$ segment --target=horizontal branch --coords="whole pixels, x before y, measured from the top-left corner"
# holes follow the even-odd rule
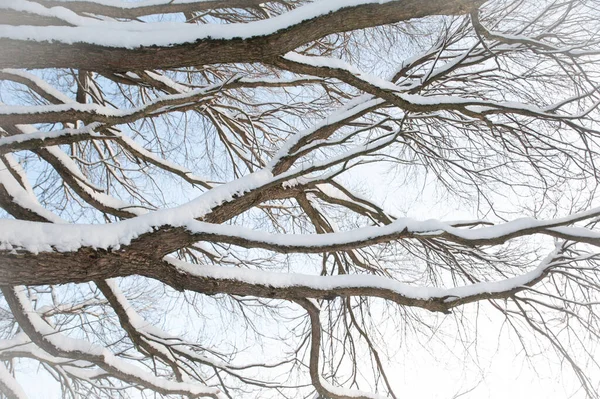
[[[33,133],[21,134],[13,136],[0,138],[0,155],[23,150],[36,150],[43,147],[53,146],[65,144],[70,144],[82,141],[93,140],[112,140],[116,137],[97,134],[93,132],[93,126],[87,126],[80,129],[64,129],[48,132],[40,131]]]
[[[400,218],[385,226],[371,226],[348,231],[323,234],[271,234],[233,225],[215,224],[195,220],[207,212],[206,205],[219,197],[220,186],[195,200],[178,208],[152,212],[119,222],[100,225],[76,225],[60,226],[44,223],[14,220],[0,220],[0,248],[32,255],[42,252],[75,252],[87,248],[102,249],[108,251],[125,251],[128,246],[150,238],[154,240],[161,237],[181,243],[170,249],[168,253],[196,241],[222,242],[248,248],[260,248],[282,253],[319,253],[348,250],[403,239],[429,239],[436,238],[469,246],[500,245],[514,238],[535,234],[543,234],[579,242],[600,246],[600,232],[580,227],[562,227],[584,220],[600,216],[600,207],[561,218],[548,220],[524,218],[496,225],[476,228],[458,228],[438,220],[421,221],[409,218]]]
[[[357,2],[351,7],[344,1],[327,1],[326,7],[322,2],[305,5],[280,16],[261,21],[243,24],[201,26],[181,23],[170,26],[147,24],[110,23],[76,27],[42,27],[32,30],[25,26],[0,26],[0,67],[33,68],[73,68],[91,71],[115,71],[164,69],[220,63],[261,62],[288,52],[302,45],[330,34],[360,29],[434,15],[455,15],[469,13],[484,2],[480,0],[455,0],[440,2],[425,2],[417,0],[391,0],[383,3],[366,0]]]
[[[5,220],[0,223],[0,269],[4,282],[11,284],[56,284],[136,274],[148,275],[149,268],[163,256],[198,241],[219,242],[250,248],[260,248],[283,253],[320,253],[347,250],[403,239],[427,239],[436,238],[471,246],[482,245],[498,245],[517,237],[534,234],[545,234],[573,241],[600,245],[600,234],[592,230],[575,227],[560,227],[600,215],[600,210],[596,209],[549,221],[522,219],[494,226],[469,229],[454,227],[440,221],[418,221],[411,219],[399,219],[386,226],[361,228],[353,231],[313,235],[266,234],[237,226],[213,224],[189,219],[193,214],[193,207],[180,207],[178,212],[154,212],[117,223],[105,225],[54,225],[46,223]],[[161,224],[152,224],[170,219],[173,225]],[[178,222],[182,212],[185,217]]]
[[[485,299],[504,298],[535,284],[543,279],[553,264],[560,256],[561,250],[560,246],[535,269],[522,275],[497,282],[483,282],[461,287],[449,288],[411,286],[387,277],[372,275],[352,275],[322,276],[287,273],[277,273],[228,267],[192,265],[169,257],[158,259],[147,249],[157,247],[147,242],[136,251],[135,244],[127,249],[113,252],[81,249],[75,253],[47,253],[29,258],[30,262],[23,255],[11,254],[3,259],[8,268],[5,272],[5,282],[18,283],[12,278],[25,279],[30,284],[43,284],[73,282],[96,281],[100,278],[122,277],[132,275],[141,275],[156,279],[177,289],[209,294],[224,294],[293,300],[307,298],[330,299],[337,296],[370,296],[390,300],[401,305],[418,307],[434,311],[448,312],[452,307]],[[573,216],[560,221],[564,223],[578,219]],[[36,273],[43,281],[33,281],[36,277],[26,275]],[[594,214],[589,212],[577,216],[581,218]],[[325,234],[318,237],[327,236],[331,237],[337,234]],[[159,239],[166,240],[164,233]],[[463,226],[464,221],[455,223]],[[21,263],[11,264],[19,259]],[[69,229],[67,225],[58,226]]]
[[[52,105],[19,106],[9,105],[0,105],[0,126],[45,123],[73,122],[79,120],[87,122],[100,122],[110,125],[129,123],[145,117],[154,117],[168,112],[183,111],[197,107],[213,98],[213,94],[222,89],[219,84],[181,94],[161,96],[138,107],[123,110],[95,104],[83,104],[74,102]]]
[[[341,60],[327,57],[305,56],[292,52],[276,60],[274,64],[283,69],[296,73],[327,78],[336,78],[363,91],[397,106],[403,110],[419,113],[432,113],[438,111],[455,111],[471,117],[480,118],[486,115],[495,114],[514,114],[547,119],[579,119],[582,115],[555,114],[554,112],[558,107],[553,105],[543,108],[521,102],[499,102],[491,100],[453,96],[442,96],[438,95],[426,96],[414,94],[410,94],[393,83],[359,70]],[[594,104],[591,108],[596,108],[599,104]],[[411,85],[409,92],[413,90]]]
[[[102,1],[70,0],[38,0],[37,2],[47,7],[63,7],[79,14],[93,14],[105,16],[113,18],[124,18],[133,19],[144,16],[157,14],[198,12],[210,10],[229,8],[249,8],[259,6],[265,0],[150,0],[134,2]]]

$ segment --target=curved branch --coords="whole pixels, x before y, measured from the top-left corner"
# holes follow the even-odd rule
[[[314,386],[319,394],[328,398],[337,399],[384,399],[383,396],[365,392],[349,390],[333,386],[321,378],[319,367],[319,361],[321,341],[321,325],[319,317],[320,312],[318,306],[309,300],[304,299],[300,299],[295,301],[307,311],[309,316],[311,328],[311,341],[309,367],[309,372],[313,386]]]
[[[147,31],[136,32],[116,31],[114,35],[107,35],[108,29],[90,27],[41,27],[35,32],[41,36],[34,40],[31,31],[8,26],[0,29],[0,67],[33,68],[73,68],[91,71],[119,71],[176,68],[219,63],[264,62],[268,58],[283,54],[309,42],[336,32],[344,32],[434,15],[448,15],[465,14],[482,4],[483,0],[455,0],[439,2],[425,2],[417,0],[393,0],[383,3],[365,0],[353,6],[346,6],[345,1],[327,1],[326,7],[320,2],[300,7],[281,16],[258,22],[207,28],[182,23],[171,31],[158,31],[156,35],[149,35]],[[127,39],[126,45],[121,44]],[[128,25],[114,25],[124,27]]]
[[[171,381],[159,378],[121,360],[105,348],[96,346],[88,342],[67,337],[61,334],[45,323],[32,306],[25,294],[23,287],[12,287],[2,286],[0,289],[16,320],[32,341],[53,356],[64,357],[91,362],[95,364],[121,380],[142,386],[164,394],[177,394],[195,397],[203,396],[217,399],[222,397],[218,389],[186,383]]]
[[[37,2],[47,7],[63,7],[79,14],[94,14],[114,18],[120,18],[135,19],[139,17],[157,14],[174,13],[183,13],[198,12],[217,9],[250,8],[260,5],[264,0],[200,0],[192,1],[188,0],[144,1],[132,3],[130,2],[111,2],[76,0],[63,1],[49,0],[37,0]]]
[[[5,395],[7,399],[26,399],[27,397],[25,393],[22,388],[11,374],[4,364],[0,361],[0,392]]]

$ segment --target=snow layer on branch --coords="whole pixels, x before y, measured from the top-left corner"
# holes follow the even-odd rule
[[[23,208],[28,209],[54,223],[63,224],[67,222],[64,220],[47,210],[38,203],[37,199],[33,194],[22,187],[9,171],[7,167],[1,159],[0,162],[0,184],[12,198],[12,201],[19,206]]]
[[[261,186],[272,179],[271,173],[267,171],[261,171],[244,177],[224,185],[212,189],[191,202],[175,208],[151,212],[131,219],[109,224],[93,225],[89,224],[56,226],[52,224],[31,222],[16,220],[0,220],[0,249],[10,250],[16,248],[21,248],[34,253],[57,250],[62,252],[75,251],[82,247],[89,247],[107,249],[117,249],[123,245],[127,245],[134,239],[161,226],[186,227],[192,222],[198,223],[216,234],[224,233],[220,229],[224,227],[227,231],[235,231],[238,227],[213,225],[208,223],[198,222],[194,220],[203,216],[217,206],[243,193]],[[69,165],[70,158],[60,159]],[[107,201],[116,199],[110,197],[102,199]],[[94,195],[106,196],[101,192]],[[122,204],[114,202],[115,207]]]
[[[144,319],[136,310],[119,287],[116,279],[109,279],[105,281],[121,306],[126,313],[130,323],[139,331],[149,335],[153,336],[153,340],[146,340],[147,343],[170,358],[173,358],[173,353],[170,347],[176,340],[179,344],[176,351],[185,354],[190,358],[194,358],[206,364],[209,364],[222,369],[242,369],[254,366],[253,363],[237,365],[232,365],[216,358],[212,358],[205,356],[197,351],[193,351],[186,347],[185,341],[158,328]]]
[[[161,165],[170,169],[178,171],[188,176],[188,178],[197,180],[198,181],[207,181],[208,179],[194,174],[190,170],[172,162],[167,159],[160,158],[152,152],[147,150],[132,139],[126,135],[120,133],[120,132],[112,130],[112,134],[118,137],[125,143],[134,151],[138,153],[152,162],[157,165]],[[1,145],[1,139],[0,142]]]
[[[320,383],[327,391],[336,395],[343,398],[353,399],[354,398],[361,399],[365,398],[372,399],[386,399],[389,397],[380,395],[373,393],[355,390],[347,389],[342,387],[334,386],[324,379],[319,375]]]
[[[6,68],[4,69],[0,69],[0,72],[24,78],[32,82],[44,91],[53,97],[64,103],[74,103],[73,99],[65,95],[65,94],[46,82],[45,80],[40,78],[34,74],[26,72],[22,70],[16,69]]]
[[[330,57],[316,56],[307,56],[294,52],[290,52],[284,55],[284,58],[295,62],[313,66],[316,67],[321,67],[346,70],[352,74],[381,88],[393,91],[400,91],[399,87],[390,81],[383,79],[374,75],[368,74],[362,71],[348,63],[340,59]]]
[[[33,188],[30,183],[27,174],[20,163],[16,160],[12,154],[3,155],[6,166],[9,166],[16,175],[15,178],[25,190],[28,193],[34,198],[37,203],[37,200]]]
[[[74,367],[89,368],[94,367],[93,363],[65,358],[56,357],[49,354],[34,343],[31,340],[22,330],[10,339],[0,340],[0,355],[5,354],[9,354],[12,352],[27,352],[34,358],[45,362],[64,365],[63,364],[67,363]]]
[[[409,94],[402,92],[404,89],[391,82],[374,75],[369,74],[356,68],[342,60],[330,57],[310,56],[303,55],[293,52],[289,52],[283,57],[291,61],[315,67],[323,67],[343,70],[348,72],[357,78],[380,90],[384,91],[393,92],[399,99],[411,105],[424,107],[428,106],[445,107],[464,107],[470,111],[476,113],[492,112],[502,110],[506,110],[519,113],[530,113],[553,116],[545,110],[532,105],[516,102],[499,102],[454,96],[443,96],[439,95],[425,96],[414,94]]]
[[[278,16],[266,20],[247,23],[194,25],[193,24],[166,22],[162,23],[120,22],[106,22],[78,16],[65,8],[58,7],[39,9],[39,4],[18,0],[9,0],[2,8],[25,9],[40,15],[57,17],[78,26],[74,27],[50,26],[39,27],[35,26],[0,26],[0,37],[10,39],[49,42],[54,41],[68,44],[79,43],[97,44],[103,46],[133,48],[144,46],[166,46],[192,42],[204,39],[230,39],[237,38],[246,39],[259,36],[266,36],[308,20],[319,17],[344,8],[368,4],[381,4],[394,0],[323,0],[302,6]]]
[[[23,311],[36,331],[43,336],[45,340],[62,352],[83,354],[91,359],[101,359],[101,366],[104,368],[112,368],[116,369],[120,372],[134,377],[140,380],[147,381],[157,387],[171,391],[185,391],[197,396],[206,395],[219,396],[220,392],[218,389],[205,386],[167,380],[162,378],[157,378],[152,374],[146,372],[140,368],[119,358],[107,349],[84,340],[68,337],[58,332],[43,320],[36,310],[32,307],[31,303],[27,297],[25,287],[15,287],[15,293]],[[96,364],[99,360],[93,360]]]
[[[304,287],[319,291],[334,292],[341,289],[364,288],[370,288],[385,291],[389,291],[407,298],[418,300],[428,300],[446,298],[446,302],[451,302],[458,299],[488,293],[501,293],[522,287],[537,279],[551,266],[559,250],[558,247],[553,251],[534,269],[521,275],[499,281],[489,282],[481,282],[463,286],[448,288],[409,285],[384,276],[361,274],[349,274],[329,276],[311,275],[295,273],[281,273],[228,267],[204,265],[201,266],[184,262],[171,257],[167,257],[163,259],[180,270],[194,276],[219,280],[237,281],[247,284],[266,286],[276,289],[282,289],[292,287]]]
[[[141,215],[147,213],[147,209],[133,205],[104,193],[102,189],[91,183],[81,171],[77,164],[63,151],[57,146],[49,146],[44,149],[58,162],[75,178],[74,182],[79,188],[96,201],[104,206],[110,207],[115,209],[126,210],[136,215]],[[15,125],[24,134],[22,135],[9,137],[10,141],[14,138],[23,137],[24,140],[28,137],[35,137],[40,134],[32,125]],[[36,210],[28,206],[24,207],[34,210],[37,214],[44,215],[43,209]],[[89,127],[95,127],[97,124],[90,124]],[[44,216],[46,219],[53,220],[55,219]],[[48,138],[53,134],[50,132]],[[76,132],[79,130],[72,130]],[[0,145],[2,143],[0,138]]]
[[[386,226],[361,228],[350,231],[316,235],[274,234],[259,232],[239,226],[217,225],[196,220],[208,213],[215,207],[230,200],[236,196],[273,182],[274,178],[268,170],[262,170],[214,188],[192,201],[175,208],[151,212],[134,218],[106,225],[79,225],[57,226],[49,224],[14,220],[0,220],[0,248],[6,250],[20,248],[31,252],[54,251],[75,251],[82,247],[116,249],[145,233],[150,232],[162,226],[183,227],[195,234],[206,234],[239,239],[258,246],[277,246],[291,250],[309,247],[316,249],[339,245],[356,244],[376,238],[390,238],[403,233],[426,236],[445,234],[467,241],[492,240],[520,233],[533,233],[535,229],[554,228],[598,215],[600,209],[596,208],[562,218],[546,221],[524,218],[493,226],[470,229],[452,227],[450,224],[437,220],[420,221],[409,218],[401,218]],[[585,229],[585,237],[600,238],[600,233]],[[63,160],[67,162],[71,160],[67,157]]]
[[[176,102],[175,106],[182,106],[189,105],[183,101],[189,99],[191,103],[198,97],[202,97],[209,94],[210,91],[217,89],[222,85],[218,84],[180,94],[166,95],[147,102],[140,106],[128,109],[118,109],[95,104],[84,104],[73,102],[70,98],[68,103],[60,104],[23,106],[17,105],[0,105],[0,115],[19,115],[70,112],[83,112],[91,114],[114,118],[131,116],[139,112],[151,110],[148,115],[149,116],[163,112],[163,109],[157,108],[164,103],[166,108]]]
[[[4,385],[9,392],[5,393],[10,397],[14,397],[18,399],[26,399],[27,397],[25,393],[6,367],[3,362],[0,362],[0,389]]]
[[[182,93],[189,92],[190,88],[186,86],[174,81],[168,77],[164,75],[157,73],[153,71],[148,70],[144,72],[152,78],[164,84],[177,92]]]
[[[32,140],[43,140],[57,138],[65,136],[88,135],[102,139],[104,136],[95,133],[94,129],[101,124],[98,123],[94,123],[78,129],[70,128],[52,131],[34,131],[29,128],[30,133],[0,138],[0,147],[6,146],[7,147],[16,144]],[[24,125],[18,125],[22,131]]]
[[[87,179],[73,160],[57,146],[50,146],[45,149],[54,156],[70,173],[76,177],[76,184],[84,191],[98,202],[106,206],[116,209],[127,210],[137,215],[141,215],[148,212],[146,209],[132,205],[119,199],[106,194],[100,188],[91,186]]]
[[[364,208],[367,208],[376,213],[377,213],[377,209],[374,209],[370,204],[369,200],[365,198],[361,198],[359,194],[355,193],[352,193],[353,196],[359,199],[363,199],[363,202],[359,202],[349,196],[341,190],[332,184],[316,184],[317,188],[326,195],[332,198],[337,199],[343,201],[352,203]]]
[[[131,1],[109,0],[53,0],[56,1],[65,3],[74,2],[83,2],[92,4],[96,4],[127,9],[142,7],[165,5],[174,4],[174,5],[206,2],[211,0],[151,0]]]
[[[280,148],[268,165],[269,168],[273,168],[283,157],[290,155],[290,151],[303,139],[318,131],[321,128],[341,122],[363,112],[368,109],[384,103],[385,101],[368,94],[364,94],[348,102],[342,107],[331,113],[328,117],[323,119],[310,128],[297,133],[289,138]]]

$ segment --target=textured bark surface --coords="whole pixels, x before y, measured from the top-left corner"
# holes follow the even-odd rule
[[[0,0],[0,167],[0,209],[12,219],[0,223],[0,259],[0,396],[18,397],[19,358],[41,364],[71,397],[112,397],[132,391],[133,395],[228,399],[240,397],[318,397],[337,399],[398,399],[396,382],[385,370],[397,355],[395,343],[414,337],[437,356],[436,341],[460,343],[468,359],[480,338],[478,316],[495,311],[528,355],[549,344],[558,354],[558,364],[568,363],[589,397],[600,399],[591,371],[600,316],[599,208],[594,208],[600,155],[598,72],[600,37],[597,32],[598,10],[587,2],[448,0],[331,1],[279,0],[144,1],[138,5],[116,1]],[[115,22],[132,41],[148,21],[175,21],[172,26],[203,33],[203,25],[254,24],[266,26],[290,13],[313,15],[319,6],[350,5],[265,35],[225,40],[203,37],[194,42],[157,46],[108,47],[93,43]],[[68,31],[74,39],[85,30],[89,42],[68,44],[51,39]],[[25,32],[47,32],[47,40],[6,38]],[[453,221],[454,212],[473,218]]]
[[[111,48],[87,44],[40,43],[7,39],[0,39],[0,68],[74,68],[100,72],[179,68],[220,63],[234,63],[265,62],[309,42],[336,32],[343,32],[434,15],[457,15],[466,14],[483,4],[482,0],[421,1],[411,0],[397,0],[380,4],[370,4],[344,8],[330,14],[306,21],[287,29],[268,36],[245,39],[219,40],[203,39],[193,43],[182,44],[169,47],[146,47],[134,49]]]

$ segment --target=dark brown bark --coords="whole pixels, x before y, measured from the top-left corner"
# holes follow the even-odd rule
[[[72,68],[93,71],[122,71],[177,68],[219,63],[256,62],[265,62],[309,42],[334,33],[354,30],[434,15],[457,15],[469,13],[484,2],[480,0],[422,1],[416,0],[399,0],[381,4],[369,4],[343,8],[335,12],[302,22],[287,29],[265,36],[243,39],[222,40],[204,39],[195,42],[168,47],[144,47],[133,49],[106,47],[88,44],[74,44],[48,43],[8,39],[0,39],[0,68]]]

